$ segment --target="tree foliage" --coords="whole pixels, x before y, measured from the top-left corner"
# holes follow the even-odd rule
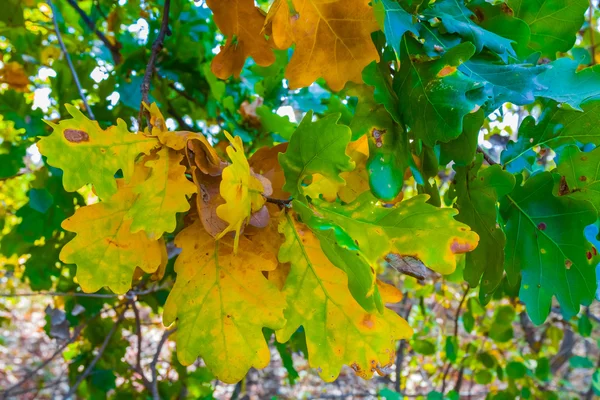
[[[67,322],[67,343],[99,348],[98,357],[83,352],[69,360],[69,395],[107,396],[119,376],[129,382],[116,390],[142,397],[140,386],[157,398],[171,398],[193,388],[192,397],[211,397],[211,379],[237,384],[252,369],[266,368],[275,345],[292,380],[295,371],[289,354],[300,351],[325,382],[336,380],[345,365],[366,379],[397,369],[395,391],[382,391],[387,398],[402,395],[401,370],[407,341],[416,357],[434,358],[445,367],[427,370],[441,399],[448,394],[450,377],[456,381],[451,396],[460,396],[464,376],[498,399],[552,397],[550,381],[566,391],[574,387],[552,376],[563,333],[554,320],[588,338],[593,332],[589,311],[597,291],[600,197],[599,71],[596,65],[596,7],[586,0],[424,0],[207,0],[205,4],[181,0],[138,1],[8,0],[9,12],[0,16],[0,131],[0,253],[12,286],[74,294],[61,304],[63,319],[48,318],[51,337]],[[140,358],[142,340],[138,307],[147,307],[168,326],[151,363],[143,367]],[[118,325],[132,323],[125,313],[135,311],[139,359],[129,370],[121,365],[127,343]],[[176,328],[173,364],[180,381],[158,380],[156,364],[162,347]],[[448,324],[439,322],[427,302],[457,309]],[[570,367],[593,369],[595,362],[570,356]],[[600,393],[597,369],[584,394]],[[6,395],[18,395],[26,379],[8,386]],[[531,347],[524,354],[509,346],[522,341]],[[100,317],[106,305],[116,310],[116,317]],[[515,132],[506,121],[520,119]],[[518,319],[522,334],[512,328]]]

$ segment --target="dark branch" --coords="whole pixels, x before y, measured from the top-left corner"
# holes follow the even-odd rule
[[[86,97],[84,93],[78,76],[76,72],[73,64],[64,42],[61,35],[56,17],[57,13],[52,0],[47,0],[48,4],[52,11],[52,18],[56,34],[59,44],[67,62],[81,98],[84,104],[87,113],[91,120],[95,120],[95,117],[87,101]]]
[[[289,207],[292,201],[292,199],[283,200],[266,197],[265,198],[266,202],[269,203],[276,204],[283,208],[285,207]]]
[[[497,165],[498,163],[494,160],[479,146],[478,145],[477,152],[482,154],[484,159],[490,166],[493,165]]]
[[[104,34],[97,29],[94,23],[90,18],[79,6],[75,0],[67,0],[67,1],[75,11],[79,14],[86,24],[96,35],[104,44],[109,50],[115,64],[120,64],[122,58],[121,56],[119,47],[111,42]],[[96,7],[101,11],[98,4],[96,2]]]
[[[170,0],[165,0],[161,26],[158,35],[153,43],[150,56],[141,86],[142,102],[149,105],[149,93],[151,84],[151,80],[155,70],[155,65],[158,54],[163,46],[165,36],[170,33],[168,26],[170,5]],[[145,114],[147,117],[147,112],[142,104],[140,106],[140,112],[138,118],[139,129],[141,130],[142,115]]]
[[[157,365],[158,361],[162,348],[171,334],[175,332],[177,328],[173,328],[164,332],[162,337],[157,347],[157,349],[150,365],[150,368],[152,372],[152,394],[153,400],[161,400],[158,392],[158,380]]]

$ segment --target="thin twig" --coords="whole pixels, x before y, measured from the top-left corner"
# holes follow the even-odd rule
[[[158,392],[158,380],[157,365],[158,361],[162,348],[170,335],[175,332],[177,328],[173,328],[164,332],[162,337],[157,347],[157,349],[150,365],[150,368],[152,372],[152,394],[153,400],[161,400]]]
[[[401,374],[404,360],[405,352],[407,346],[407,342],[404,338],[400,342],[397,354],[396,361],[396,377],[395,388],[396,392],[401,392],[402,388],[402,378]],[[408,318],[413,307],[413,303],[408,297],[406,292],[402,301],[406,308],[404,315],[402,316],[408,323]]]
[[[79,14],[86,24],[96,35],[104,44],[108,48],[111,53],[113,60],[115,64],[120,64],[122,58],[121,56],[119,47],[111,42],[104,34],[97,29],[94,22],[90,18],[79,6],[75,0],[67,0],[67,1],[75,11]],[[96,7],[100,9],[98,4],[96,2]]]
[[[478,146],[477,151],[477,152],[482,154],[484,159],[490,166],[493,165],[497,165],[498,163],[489,156],[481,147],[482,146]]]
[[[22,297],[45,296],[68,297],[81,297],[104,298],[115,298],[120,296],[116,294],[105,294],[91,293],[69,292],[29,292],[27,293],[12,293],[4,294],[0,293],[0,297]]]
[[[454,330],[453,334],[454,338],[458,338],[458,332],[459,326],[458,321],[460,317],[461,309],[468,295],[470,288],[467,284],[462,297],[456,310],[454,321]],[[443,396],[446,388],[446,380],[452,363],[448,362],[444,371],[442,379],[442,383],[441,392]]]
[[[143,369],[141,364],[142,344],[141,319],[140,319],[139,310],[135,301],[131,301],[132,308],[134,312],[135,318],[136,328],[137,344],[136,365],[135,370],[141,377],[145,387],[150,390],[150,383],[144,374]]]
[[[170,31],[168,27],[170,4],[170,0],[165,0],[161,26],[158,35],[153,43],[150,56],[141,86],[142,102],[148,104],[150,103],[149,98],[149,93],[151,84],[151,80],[154,73],[156,60],[159,52],[162,49],[164,40],[166,35],[170,35]],[[148,113],[142,105],[140,105],[140,110],[138,118],[138,124],[140,131],[142,124],[142,115]]]
[[[110,341],[114,335],[118,327],[125,317],[126,307],[120,314],[118,318],[105,338],[96,355],[90,363],[85,370],[78,378],[74,385],[73,385],[65,396],[66,399],[72,398],[81,384],[89,375],[92,371],[95,366],[102,356],[106,349]]]
[[[84,93],[78,76],[75,69],[60,32],[56,16],[57,16],[57,12],[52,1],[53,0],[47,0],[48,5],[52,11],[52,18],[54,26],[57,39],[67,62],[81,98],[84,104],[87,113],[91,120],[95,120],[95,117],[87,101],[86,97]]]

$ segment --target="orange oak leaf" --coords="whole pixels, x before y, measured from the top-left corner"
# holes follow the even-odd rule
[[[247,57],[252,57],[257,65],[264,66],[270,66],[275,60],[270,44],[262,33],[265,17],[255,5],[253,0],[207,0],[207,5],[213,12],[213,19],[221,31],[227,38],[226,45],[221,47],[221,52],[212,60],[211,70],[219,79],[226,79],[232,76],[239,78],[242,68]]]
[[[368,0],[331,0],[327,1],[309,0],[293,0],[294,7],[298,14],[298,19],[292,24],[293,36],[296,46],[284,76],[289,80],[289,87],[293,89],[308,86],[320,77],[324,78],[331,89],[337,91],[342,90],[347,81],[362,83],[361,73],[364,67],[375,60],[379,61],[379,55],[371,39],[371,33],[380,29],[373,12]],[[274,31],[274,42],[278,41],[278,31]]]

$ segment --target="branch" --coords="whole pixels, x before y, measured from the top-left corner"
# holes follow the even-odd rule
[[[461,309],[467,297],[470,290],[469,285],[466,285],[463,296],[460,301],[455,314],[454,323],[455,321],[453,335],[456,339],[458,336],[458,332],[459,326],[458,321],[460,317]],[[443,397],[446,387],[446,379],[449,372],[451,365],[449,361],[443,375],[442,382],[442,386],[441,391]]]
[[[44,296],[71,297],[81,297],[104,298],[115,298],[120,296],[116,294],[105,294],[91,293],[69,292],[29,292],[27,293],[18,293],[0,294],[0,297],[23,297]]]
[[[482,146],[478,146],[477,151],[477,152],[482,154],[484,159],[490,166],[493,165],[498,165],[498,163],[489,156],[481,147]]]
[[[66,59],[76,85],[80,96],[84,104],[87,113],[91,120],[95,120],[95,117],[88,103],[77,74],[74,67],[59,30],[57,19],[56,17],[57,13],[52,0],[47,0],[48,5],[52,11],[52,18],[56,34],[59,44]]]
[[[290,207],[290,205],[292,201],[292,199],[283,200],[271,198],[269,197],[265,197],[266,202],[278,205],[283,208],[288,207]]]
[[[396,377],[395,388],[396,392],[401,392],[402,380],[401,374],[403,365],[405,352],[407,345],[406,339],[402,339],[400,342],[397,354],[396,361]],[[402,302],[406,304],[406,309],[403,317],[408,323],[408,318],[413,306],[413,302],[409,300],[407,295],[405,292],[404,297]]]
[[[125,313],[128,307],[126,306],[124,310],[120,314],[117,320],[105,338],[95,357],[87,367],[84,372],[80,375],[74,385],[73,385],[65,396],[65,398],[72,398],[75,393],[80,385],[89,375],[92,371],[96,364],[100,359],[105,351],[111,339],[114,335],[118,327],[125,317]]]
[[[158,35],[153,44],[150,56],[141,86],[142,102],[149,105],[149,94],[151,83],[151,79],[154,73],[156,60],[158,53],[162,49],[165,36],[171,34],[168,25],[169,20],[170,0],[165,0],[162,20],[160,29]],[[142,114],[148,114],[143,105],[140,105],[140,112],[138,118],[138,126],[141,131]]]
[[[171,334],[175,332],[177,328],[173,328],[164,332],[162,337],[157,347],[156,352],[150,365],[150,368],[152,372],[152,394],[153,400],[160,400],[158,389],[158,377],[157,368],[156,368],[161,351],[166,341]]]
[[[120,54],[119,46],[115,45],[101,32],[97,29],[94,22],[90,18],[79,6],[75,0],[67,0],[67,1],[75,11],[79,14],[86,24],[96,35],[104,44],[108,48],[111,53],[113,60],[115,64],[120,64],[122,58]],[[97,2],[96,7],[101,11]]]
[[[150,383],[146,377],[143,371],[141,363],[142,343],[141,323],[140,319],[139,310],[135,301],[132,301],[131,303],[133,311],[134,311],[136,327],[137,344],[136,365],[135,370],[141,377],[145,387],[149,390],[150,388]]]

